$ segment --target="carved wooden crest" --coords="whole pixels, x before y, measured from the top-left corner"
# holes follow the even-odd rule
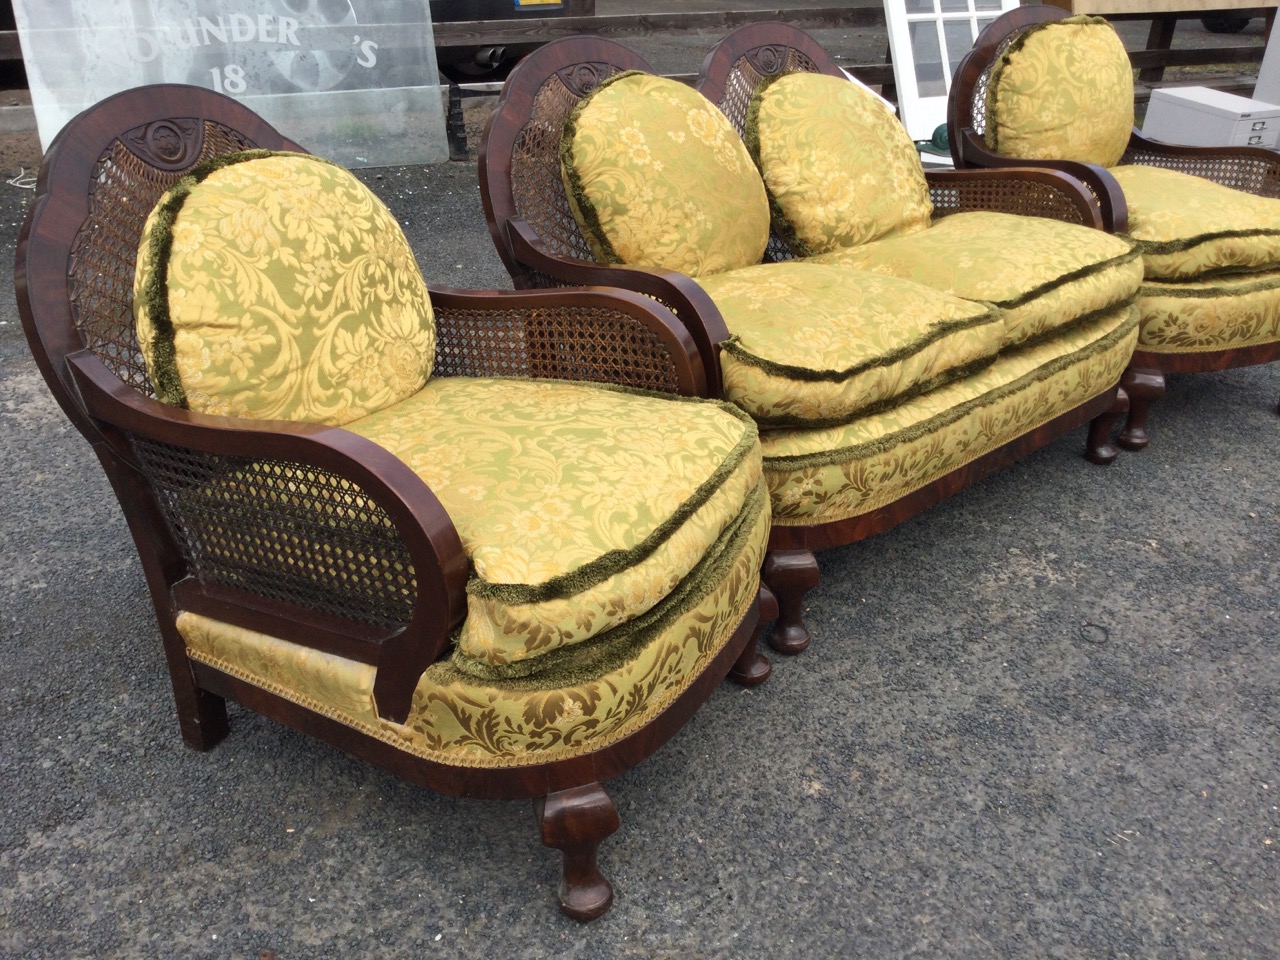
[[[747,52],[745,56],[748,62],[757,73],[764,77],[773,76],[784,71],[787,63],[789,48],[784,45],[763,45]]]
[[[121,141],[135,154],[147,164],[163,170],[179,170],[191,166],[200,157],[204,143],[204,125],[199,119],[165,119],[133,128],[121,137]]]
[[[617,68],[606,63],[579,63],[557,72],[557,76],[569,92],[579,99],[587,95],[609,77],[618,72]]]

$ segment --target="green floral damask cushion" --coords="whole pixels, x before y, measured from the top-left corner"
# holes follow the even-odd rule
[[[575,217],[599,261],[672,269],[694,277],[759,263],[768,240],[769,212],[763,184],[740,138],[719,110],[696,91],[677,81],[638,72],[624,72],[605,81],[580,102],[566,122],[560,148],[562,177]]]
[[[815,426],[839,423],[897,403],[986,366],[993,360],[1003,341],[1004,319],[990,304],[971,302],[910,282],[876,274],[797,261],[759,265],[698,280],[720,311],[733,337],[723,347],[722,364],[726,396],[764,426]]]
[[[1117,163],[1127,147],[1134,121],[1134,83],[1130,60],[1114,29],[1100,17],[1079,16],[1034,25],[1021,34],[992,66],[987,87],[985,140],[991,151],[1021,159],[1065,159],[1111,166]]]
[[[916,148],[895,115],[880,99],[856,84],[830,76],[803,72],[774,77],[759,86],[749,109],[744,139],[762,174],[768,192],[776,229],[798,256],[811,256],[891,235],[918,231],[928,226],[933,207]]]
[[[308,155],[251,151],[218,158],[184,178],[162,198],[145,224],[135,276],[134,305],[138,339],[159,398],[204,413],[342,425],[392,404],[423,388],[434,362],[435,328],[427,289],[397,220],[367,188],[341,167]]]
[[[1184,280],[1280,268],[1280,200],[1255,196],[1188,174],[1142,165],[1124,165],[1111,170],[1123,190],[1129,211],[1128,231],[1142,249],[1148,279]]]
[[[947,215],[925,231],[887,238],[822,256],[816,262],[838,264],[911,280],[967,299],[989,301],[1003,309],[1006,327],[1004,345],[1011,346],[1037,339],[1114,306],[1131,302],[1142,282],[1143,268],[1139,252],[1131,241],[1090,228],[1049,219],[983,211]]]
[[[467,617],[457,642],[464,663],[485,664],[507,676],[528,672],[558,651],[627,627],[686,584],[711,549],[742,514],[761,481],[761,466],[756,427],[745,414],[726,403],[641,394],[570,382],[441,377],[398,404],[346,426],[394,454],[429,485],[453,520],[472,565]]]

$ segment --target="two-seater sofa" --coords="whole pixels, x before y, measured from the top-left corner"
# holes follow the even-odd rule
[[[242,104],[196,87],[169,85],[135,89],[104,100],[69,123],[50,146],[16,254],[17,303],[34,357],[62,409],[93,447],[127,518],[151,593],[185,742],[206,751],[228,735],[228,698],[406,778],[452,796],[533,799],[543,842],[564,852],[561,909],[580,920],[601,915],[613,897],[595,856],[620,819],[601,783],[641,761],[673,736],[727,674],[748,685],[765,679],[770,665],[756,653],[759,573],[770,524],[755,423],[731,405],[704,399],[706,376],[690,336],[661,305],[624,291],[467,292],[426,285],[395,217],[350,173],[299,150]]]
[[[1127,404],[1119,384],[1135,345],[1136,319],[1132,306],[1143,268],[1132,243],[1101,231],[1096,200],[1076,179],[1049,171],[925,174],[902,127],[878,98],[851,83],[808,35],[776,23],[733,34],[713,55],[722,90],[710,99],[676,81],[655,76],[641,57],[618,43],[584,36],[550,43],[525,60],[509,78],[486,131],[480,159],[481,189],[492,237],[518,288],[603,283],[640,292],[669,305],[694,336],[714,387],[759,423],[774,520],[763,575],[781,610],[770,641],[779,651],[796,652],[809,644],[802,597],[819,581],[815,550],[859,540],[888,528],[1089,420],[1088,456],[1101,464],[1115,458],[1109,431]],[[737,129],[715,105],[729,105]]]

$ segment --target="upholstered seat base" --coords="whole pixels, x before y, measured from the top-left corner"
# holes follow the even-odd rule
[[[1169,282],[1149,281],[1143,285],[1137,302],[1141,315],[1138,350],[1159,354],[1205,353],[1251,347],[1280,341],[1280,270],[1188,282]]]
[[[777,526],[801,526],[828,523],[856,517],[892,503],[1093,398],[1118,383],[1133,352],[1137,337],[1138,310],[1126,305],[1063,332],[1059,336],[1002,354],[995,364],[967,378],[912,399],[891,410],[838,427],[823,430],[763,431],[764,467]]]
[[[667,620],[652,636],[632,644],[620,660],[604,641],[597,652],[581,647],[571,665],[549,674],[509,681],[480,681],[457,669],[453,660],[437,662],[423,674],[405,724],[390,723],[378,717],[373,699],[374,667],[188,612],[179,614],[177,625],[192,660],[203,663],[421,758],[448,765],[481,768],[508,768],[559,761],[591,753],[629,736],[660,715],[714,660],[754,601],[769,530],[768,500],[761,489],[691,579],[699,587],[686,596],[676,592]]]

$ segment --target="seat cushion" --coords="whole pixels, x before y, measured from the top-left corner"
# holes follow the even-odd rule
[[[1128,232],[1142,248],[1148,279],[1181,280],[1280,268],[1280,200],[1260,197],[1181,172],[1140,165],[1124,165],[1111,169],[1124,193],[1129,211]]]
[[[932,215],[932,204],[917,150],[898,119],[882,100],[861,86],[832,76],[802,72],[782,75],[762,83],[751,100],[744,140],[759,167],[768,192],[775,228],[797,255],[810,256],[896,234],[924,230]]]
[[[989,149],[1002,155],[1022,159],[1066,159],[1109,166],[1117,164],[1128,145],[1134,121],[1134,84],[1130,60],[1115,30],[1100,17],[1079,16],[1032,25],[1017,37],[991,67],[987,85],[984,138]]]
[[[575,648],[573,657],[528,677],[505,679],[479,678],[461,652],[428,667],[419,680],[405,724],[392,723],[378,717],[373,697],[374,667],[188,612],[179,613],[176,624],[191,657],[390,744],[403,752],[447,765],[491,769],[531,765],[582,756],[636,733],[660,715],[701,675],[722,650],[754,602],[770,526],[767,496],[760,485],[745,509],[687,581],[691,588],[670,595],[658,617],[638,630],[612,632],[585,648]]]
[[[1035,344],[1002,353],[995,363],[978,373],[916,397],[889,410],[824,430],[765,430],[761,435],[775,526],[823,524],[858,517],[882,508],[1067,412],[1116,385],[1132,355],[1137,335],[1137,310],[1132,306],[1120,306]]]
[[[1183,354],[1245,348],[1280,341],[1280,270],[1201,280],[1168,282],[1155,280],[1144,283],[1138,303],[1142,318],[1138,349],[1149,352]]]
[[[839,264],[905,278],[964,298],[994,302],[1005,312],[1004,346],[1012,346],[1035,340],[1065,326],[1129,301],[1136,293],[1142,278],[1142,262],[1132,242],[1093,229],[1048,219],[991,212],[969,212],[943,217],[925,231],[886,239],[820,257],[815,262]]]
[[[252,151],[224,156],[192,171],[162,198],[145,224],[135,274],[134,307],[139,343],[159,398],[203,413],[341,425],[395,403],[421,389],[434,363],[435,327],[428,292],[410,248],[393,214],[349,172],[319,158],[298,154]]]
[[[760,463],[755,424],[730,404],[650,395],[566,382],[445,377],[432,379],[420,392],[394,406],[350,424],[346,428],[379,443],[415,471],[439,497],[457,529],[472,566],[467,617],[459,638],[459,656],[512,677],[535,669],[529,661],[597,637],[649,612],[683,582],[737,517],[760,480]]]
[[[698,280],[722,314],[732,336],[721,353],[725,395],[763,425],[815,426],[842,422],[946,383],[991,363],[1002,343],[1004,323],[999,311],[987,304],[964,300],[915,283],[868,272],[795,261],[744,268]]]
[[[760,262],[768,239],[769,212],[763,184],[742,142],[724,116],[699,93],[677,81],[638,72],[624,72],[605,81],[580,102],[566,122],[560,148],[562,176],[574,215],[599,261],[671,269],[696,277]]]

